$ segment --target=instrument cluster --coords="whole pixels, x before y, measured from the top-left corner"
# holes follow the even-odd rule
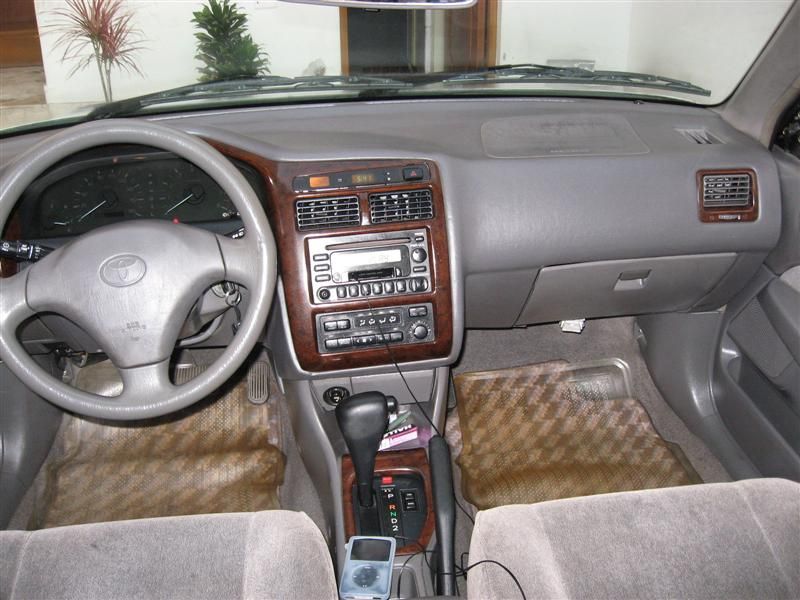
[[[168,153],[158,152],[124,152],[80,160],[57,166],[37,183],[35,193],[36,200],[25,204],[33,209],[25,220],[31,235],[44,238],[78,235],[98,227],[129,219],[152,218],[188,223],[216,222],[238,219],[238,212],[228,196],[212,178],[194,164]],[[258,191],[263,186],[255,172],[243,165],[237,165]]]

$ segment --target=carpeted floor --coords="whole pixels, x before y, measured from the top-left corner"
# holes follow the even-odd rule
[[[285,459],[280,447],[279,418],[272,403],[254,404],[248,401],[248,381],[244,376],[204,401],[168,417],[132,423],[107,422],[72,416],[66,417],[49,458],[43,468],[43,481],[34,503],[29,528],[34,529],[73,524],[189,514],[254,511],[279,508],[278,488],[283,482]]]
[[[456,461],[461,469],[464,497],[477,508],[484,509],[511,504],[522,504],[594,494],[700,483],[679,447],[666,442],[658,435],[642,405],[631,396],[627,364],[617,360],[576,364],[560,361],[496,370],[460,374],[455,379],[462,447]]]

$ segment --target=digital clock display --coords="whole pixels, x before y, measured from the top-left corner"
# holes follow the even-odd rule
[[[375,173],[353,173],[351,179],[352,185],[364,185],[376,183],[378,182]]]

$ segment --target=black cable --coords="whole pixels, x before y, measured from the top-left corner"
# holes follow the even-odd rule
[[[472,569],[482,564],[494,564],[502,568],[506,572],[507,572],[514,582],[519,590],[523,600],[528,600],[522,586],[517,578],[510,569],[498,561],[490,559],[483,559],[463,569],[465,574]]]
[[[424,409],[409,385],[398,363],[395,359],[390,345],[386,340],[386,336],[382,325],[376,320],[380,333],[381,339],[390,359],[401,378],[405,386],[419,410],[431,426],[434,432],[441,437],[441,433],[437,427]],[[374,310],[368,297],[365,296],[370,312],[374,318]]]
[[[468,511],[464,508],[455,496],[454,495],[454,499],[457,505],[461,510],[467,517],[474,526],[475,523],[474,518],[470,515]]]

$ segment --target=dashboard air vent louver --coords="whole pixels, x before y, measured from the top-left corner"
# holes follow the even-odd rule
[[[369,198],[371,223],[386,223],[429,219],[433,217],[432,192],[426,188],[417,190],[412,190],[370,194]]]
[[[709,145],[722,143],[721,140],[716,137],[707,130],[705,129],[677,129],[677,131],[690,141],[699,145]]]
[[[706,174],[702,176],[702,205],[704,209],[718,209],[745,208],[752,205],[753,199],[753,189],[751,175],[745,172],[740,173]]]
[[[358,197],[354,196],[310,199],[297,200],[295,205],[297,226],[300,230],[323,229],[360,225],[360,213]]]

